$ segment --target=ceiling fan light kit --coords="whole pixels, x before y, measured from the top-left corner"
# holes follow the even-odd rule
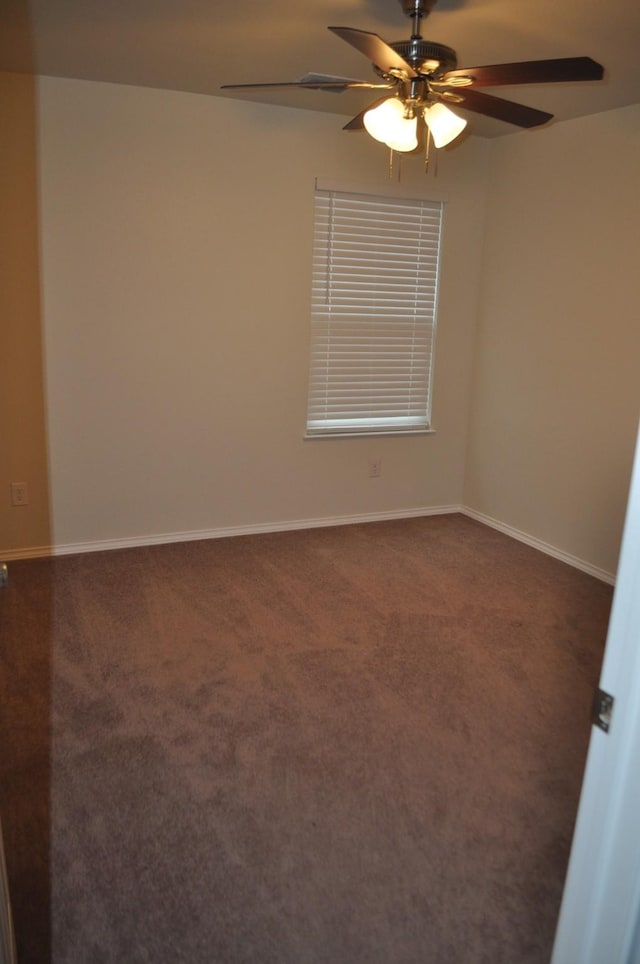
[[[426,145],[427,157],[431,140],[437,149],[453,143],[468,123],[447,105],[451,105],[524,128],[536,127],[552,119],[552,114],[484,93],[477,89],[490,86],[590,81],[603,79],[603,67],[587,56],[459,68],[456,53],[452,48],[421,38],[421,22],[438,0],[398,0],[404,12],[412,21],[412,34],[408,41],[388,43],[374,33],[346,27],[328,27],[333,33],[351,45],[370,60],[380,81],[372,83],[327,75],[311,74],[297,82],[224,85],[224,89],[247,89],[292,87],[339,92],[349,89],[366,89],[389,92],[347,123],[344,130],[365,130],[376,140],[386,144],[391,150],[406,153],[415,151],[422,141]]]
[[[418,146],[418,116],[423,119],[437,148],[445,147],[458,137],[467,125],[467,121],[457,115],[442,103],[427,104],[417,109],[410,104],[403,103],[400,98],[392,97],[386,99],[380,104],[364,113],[363,122],[366,131],[375,139],[385,144],[394,151],[407,153],[416,150]]]

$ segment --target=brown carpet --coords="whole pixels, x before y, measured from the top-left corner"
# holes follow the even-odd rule
[[[590,731],[589,706],[599,671],[611,599],[611,588],[465,517],[455,515],[153,547],[10,564],[10,587],[0,595],[1,805],[21,964],[97,964],[103,962],[307,964],[545,964],[549,960]]]

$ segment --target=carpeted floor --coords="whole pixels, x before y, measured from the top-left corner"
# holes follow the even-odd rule
[[[454,515],[154,547],[10,564],[10,586],[0,597],[0,721],[2,742],[0,801],[21,964],[175,964],[548,964],[590,732],[589,707],[599,673],[611,599],[611,588],[463,516]]]

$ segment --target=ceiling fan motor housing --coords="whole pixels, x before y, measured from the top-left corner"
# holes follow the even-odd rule
[[[436,78],[440,75],[457,67],[457,56],[455,51],[447,46],[419,38],[413,38],[409,40],[391,43],[388,45],[401,56],[417,73]],[[374,64],[374,68],[380,76],[386,76],[385,72]]]

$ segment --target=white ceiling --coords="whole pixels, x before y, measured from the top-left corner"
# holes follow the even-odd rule
[[[410,38],[411,23],[396,0],[131,0],[0,0],[0,69],[204,93],[336,113],[339,126],[362,109],[376,96],[363,90],[337,94],[318,91],[220,92],[221,84],[297,80],[309,71],[377,81],[366,58],[326,29],[328,25],[345,26],[376,32],[388,42]],[[640,102],[640,2],[634,0],[438,0],[430,16],[422,22],[423,37],[455,48],[460,66],[588,55],[605,66],[604,81],[494,89],[490,92],[552,113],[561,120]],[[472,133],[493,137],[515,131],[512,125],[470,114]]]

